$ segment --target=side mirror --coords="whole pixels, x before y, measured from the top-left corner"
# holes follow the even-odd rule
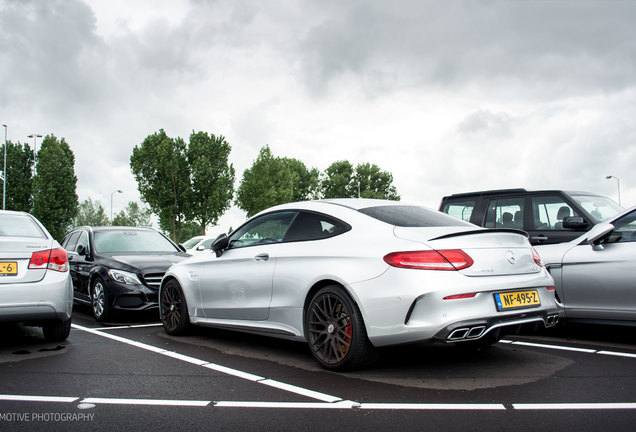
[[[592,228],[588,233],[587,239],[588,243],[592,246],[594,250],[599,250],[603,248],[601,242],[607,238],[614,230],[614,225],[607,223],[599,223]]]
[[[563,220],[563,228],[570,229],[585,229],[588,225],[582,217],[578,216],[572,216],[570,217],[565,217]]]
[[[222,234],[217,237],[213,243],[211,248],[215,253],[217,257],[219,257],[223,254],[223,250],[227,248],[229,244],[229,240],[227,234]]]
[[[84,245],[79,245],[76,252],[77,252],[78,256],[79,255],[85,256],[87,253],[86,249]]]
[[[181,244],[179,244],[177,245],[179,249],[183,252],[187,252],[186,247]]]
[[[205,249],[205,247],[201,245],[200,245],[196,247],[196,250],[199,251],[204,251]]]

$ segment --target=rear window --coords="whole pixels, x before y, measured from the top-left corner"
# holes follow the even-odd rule
[[[23,214],[2,214],[0,217],[0,237],[18,237],[41,238],[47,239],[47,237],[43,230],[39,226],[30,216]]]
[[[388,224],[403,227],[432,227],[455,226],[473,226],[471,224],[443,213],[423,207],[415,206],[393,205],[381,206],[365,208],[358,210],[362,213]]]

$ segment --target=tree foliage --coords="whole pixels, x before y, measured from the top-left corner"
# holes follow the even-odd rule
[[[324,198],[354,198],[356,197],[395,200],[399,200],[400,197],[393,183],[393,178],[392,174],[386,171],[382,171],[377,165],[368,163],[359,164],[354,169],[351,163],[345,160],[332,163],[325,171],[321,184],[321,189]]]
[[[244,210],[249,217],[264,209],[279,204],[316,198],[319,192],[319,171],[313,167],[310,171],[301,161],[296,159],[284,158],[274,156],[268,146],[262,147],[257,158],[249,169],[244,172],[241,183],[237,191],[236,205]]]
[[[231,147],[222,136],[217,137],[213,134],[209,135],[204,132],[193,132],[190,137],[189,146],[187,150],[187,160],[191,169],[192,189],[192,200],[191,204],[194,219],[200,224],[200,233],[204,236],[206,225],[216,225],[218,220],[231,205],[234,189],[235,171],[233,165],[228,163]]]
[[[33,180],[33,215],[40,220],[55,239],[60,240],[71,225],[78,210],[78,197],[76,192],[77,180],[74,170],[75,156],[63,137],[60,141],[53,135],[47,135],[42,142],[40,150],[37,152],[36,173]]]
[[[26,144],[13,144],[10,140],[7,143],[7,158],[6,165],[7,169],[6,178],[6,195],[5,208],[8,210],[31,212],[33,205],[33,174],[32,176],[34,155],[32,149]],[[1,148],[2,155],[4,156],[4,143]]]
[[[150,209],[146,208],[141,208],[135,201],[130,201],[125,208],[114,217],[112,224],[116,226],[151,226],[151,217],[152,213]]]
[[[163,129],[147,137],[140,146],[134,148],[130,161],[130,165],[143,201],[149,205],[152,212],[158,215],[160,227],[171,235],[175,243],[180,241],[184,226],[196,220],[203,226],[199,230],[204,232],[206,223],[215,223],[230,204],[233,192],[234,168],[226,162],[231,149],[224,138],[200,132],[192,133],[189,147],[182,138],[169,138]]]
[[[321,184],[322,196],[327,199],[334,198],[340,198],[357,197],[357,186],[355,191],[351,189],[353,186],[352,182],[354,171],[352,164],[348,161],[345,160],[332,163],[325,171]]]
[[[87,198],[89,199],[82,201],[79,205],[77,214],[73,220],[73,226],[105,226],[110,225],[109,219],[100,201],[93,202],[91,198]]]

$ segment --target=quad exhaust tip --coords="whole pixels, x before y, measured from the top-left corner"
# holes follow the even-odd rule
[[[559,315],[557,314],[553,315],[550,315],[546,317],[545,323],[546,327],[551,327],[556,325],[559,321]]]
[[[451,341],[456,341],[470,339],[475,339],[480,337],[483,335],[486,327],[482,325],[480,326],[461,328],[455,330],[446,338]]]

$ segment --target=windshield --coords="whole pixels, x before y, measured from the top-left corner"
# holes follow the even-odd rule
[[[42,238],[46,239],[47,237],[43,231],[38,225],[30,216],[23,214],[0,214],[0,236],[30,237],[31,238]]]
[[[186,249],[190,249],[197,245],[204,237],[202,236],[197,236],[190,239],[183,243],[183,245]]]
[[[459,219],[437,211],[418,206],[398,205],[390,206],[379,206],[360,209],[360,212],[386,223],[397,226],[404,227],[431,227],[454,226],[472,226],[472,224],[463,221]]]
[[[625,210],[614,201],[604,196],[588,195],[572,195],[572,198],[580,204],[591,216],[595,218],[597,223],[610,218]]]
[[[94,246],[97,253],[107,254],[136,253],[169,253],[180,252],[169,240],[159,233],[155,231],[137,230],[108,230],[94,233]]]

